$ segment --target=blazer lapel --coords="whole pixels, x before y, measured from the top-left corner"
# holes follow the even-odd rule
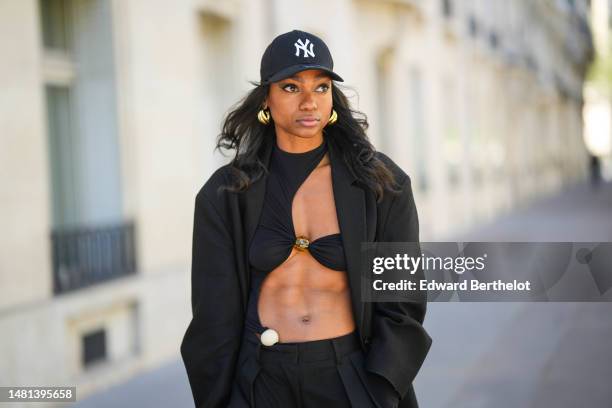
[[[366,232],[366,218],[365,191],[355,183],[357,179],[350,171],[339,152],[334,149],[332,144],[328,144],[332,173],[332,183],[337,216],[343,243],[354,313],[356,322],[359,328],[363,328],[364,304],[361,300],[361,281],[360,264],[361,242],[367,241]]]
[[[256,229],[258,225],[264,201],[268,174],[266,173],[258,180],[251,185],[244,193],[239,195],[241,202],[242,214],[244,214],[243,231],[244,246],[243,256],[244,274],[240,278],[243,283],[244,281],[243,294],[245,309],[247,302],[251,276],[249,262],[249,246]],[[272,144],[268,143],[261,157],[263,164],[269,169],[269,162],[272,150]]]
[[[248,247],[258,225],[264,201],[268,174],[263,174],[265,175],[255,182],[246,190],[244,196],[245,220],[244,229],[245,227],[246,251],[248,255]],[[268,143],[263,153],[262,160],[263,164],[269,169],[269,163],[272,150],[272,144]]]

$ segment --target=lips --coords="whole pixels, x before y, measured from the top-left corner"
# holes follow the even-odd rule
[[[320,119],[317,118],[313,116],[307,116],[309,117],[305,117],[298,119],[296,121],[304,126],[316,126],[320,120]]]

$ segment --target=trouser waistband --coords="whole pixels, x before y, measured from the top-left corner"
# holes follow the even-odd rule
[[[271,346],[264,346],[254,335],[255,341],[248,339],[252,344],[256,346],[258,360],[262,362],[268,361],[279,362],[291,362],[295,363],[327,360],[334,357],[339,362],[346,355],[360,349],[359,335],[355,329],[353,332],[337,337],[327,339],[299,342],[277,343]]]

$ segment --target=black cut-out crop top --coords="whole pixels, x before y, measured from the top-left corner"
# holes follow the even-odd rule
[[[275,144],[273,149],[264,203],[258,226],[255,232],[249,251],[249,257],[251,265],[261,271],[271,271],[281,264],[288,258],[297,239],[293,224],[292,209],[293,197],[301,185],[320,162],[327,151],[326,140],[318,147],[305,153],[291,153],[280,150]],[[340,232],[320,237],[303,244],[317,261],[326,267],[340,271],[345,270],[345,261]]]
[[[283,263],[290,255],[297,238],[294,229],[292,213],[292,202],[295,194],[301,185],[323,158],[327,150],[326,140],[320,146],[310,151],[302,153],[291,153],[280,150],[274,143],[271,159],[264,202],[258,226],[252,239],[249,249],[249,260],[251,268],[251,287],[245,323],[246,329],[252,332],[261,333],[265,330],[260,321],[257,310],[260,288],[267,274]],[[320,237],[312,241],[308,242],[307,249],[318,262],[331,269],[344,271],[346,263],[340,232]]]

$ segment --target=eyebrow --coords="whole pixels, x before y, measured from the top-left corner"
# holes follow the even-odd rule
[[[332,79],[331,78],[328,74],[324,73],[323,73],[316,75],[315,79],[326,78]],[[292,76],[288,78],[291,79],[304,83],[302,82],[304,82],[299,76],[295,75]]]

